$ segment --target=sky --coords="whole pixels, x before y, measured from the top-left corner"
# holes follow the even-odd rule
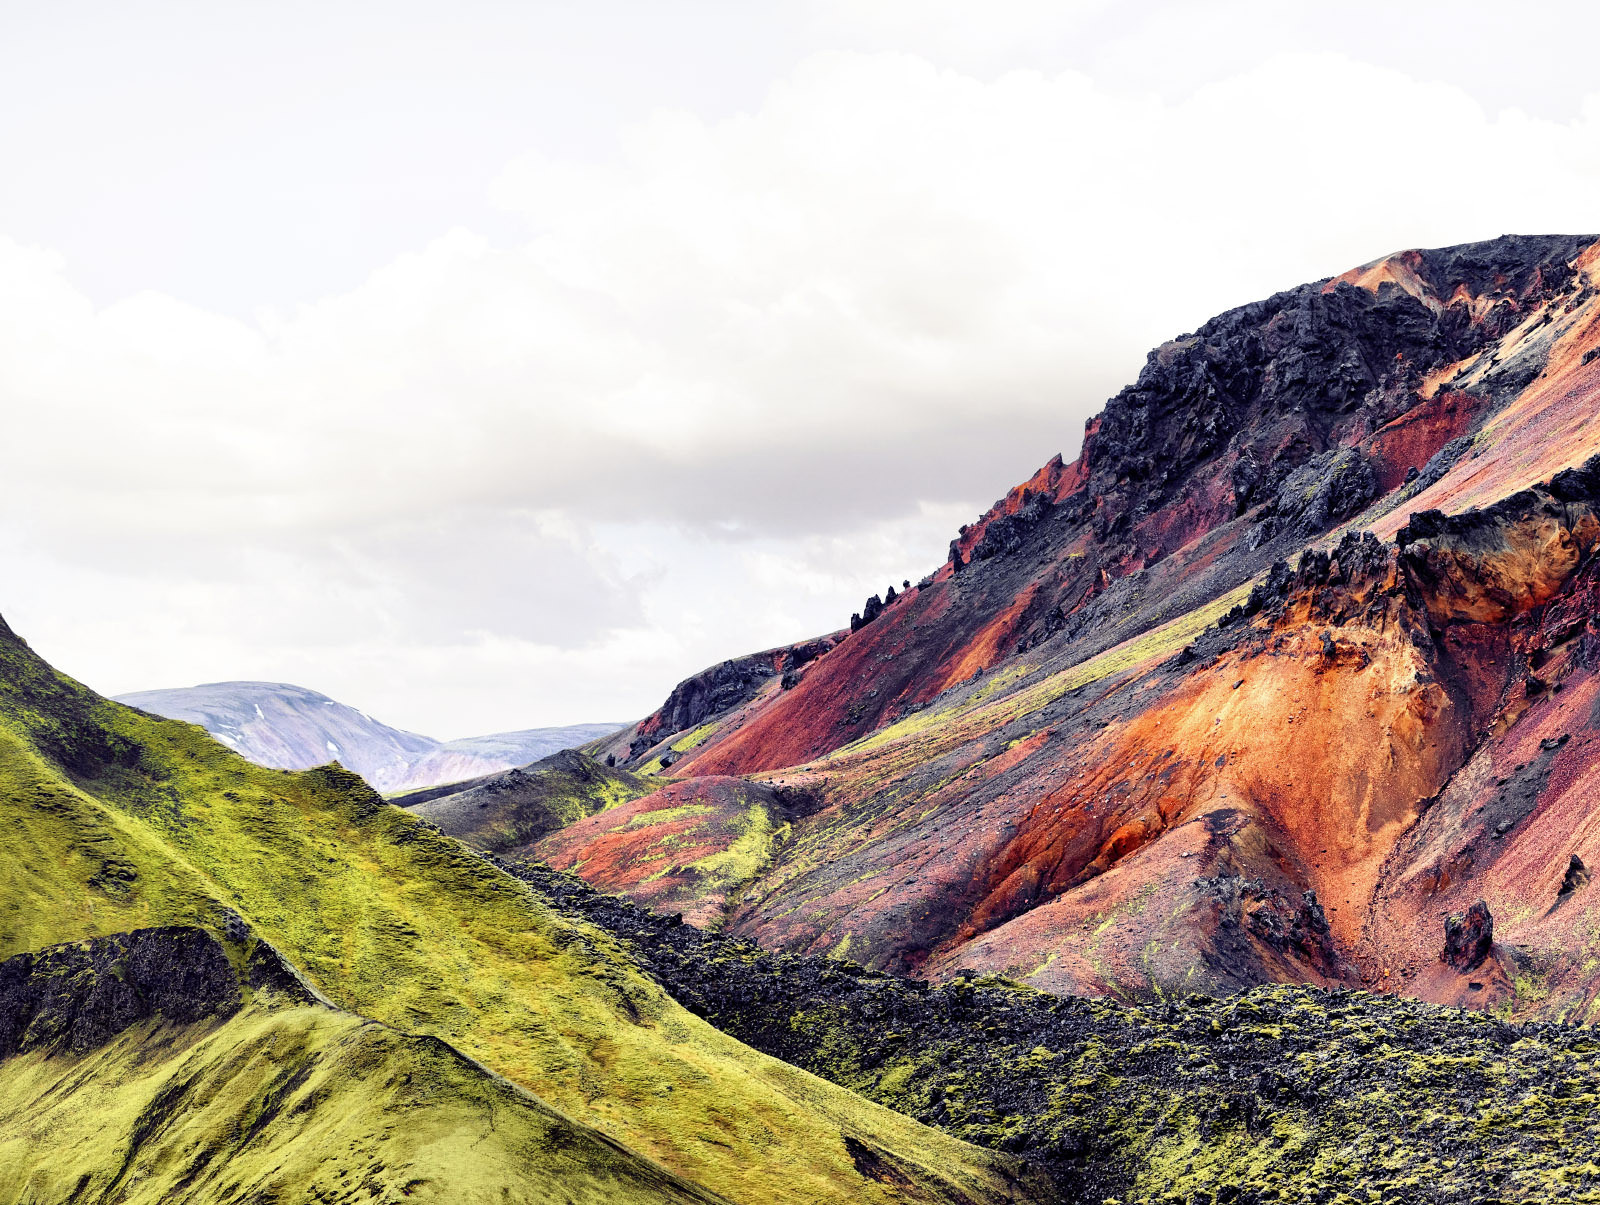
[[[441,739],[539,725],[638,718],[699,667],[841,627],[869,594],[935,569],[957,529],[1057,452],[1074,457],[1086,419],[1137,373],[1148,349],[1225,309],[1405,248],[1523,233],[1600,231],[1600,88],[1580,50],[1600,36],[1594,7],[1562,4],[849,0],[161,3],[0,1],[0,613],[53,663],[106,694],[230,679],[292,681]]]

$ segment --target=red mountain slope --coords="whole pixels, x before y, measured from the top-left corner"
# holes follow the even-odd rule
[[[842,952],[875,966],[937,974],[992,968],[1058,991],[1214,990],[1274,979],[1377,984],[1440,999],[1506,1003],[1515,1010],[1586,1011],[1600,980],[1600,904],[1591,912],[1585,868],[1600,859],[1600,810],[1589,778],[1600,632],[1593,632],[1600,473],[1579,467],[1599,450],[1600,252],[1588,237],[1514,238],[1401,255],[1227,313],[1152,352],[1140,377],[1091,422],[1077,462],[1051,461],[952,541],[950,560],[915,589],[869,605],[832,647],[769,673],[690,729],[662,709],[606,749],[626,765],[661,767],[677,779],[743,774],[798,790],[762,869],[727,902],[727,927],[773,946]],[[1495,927],[1486,962],[1474,962],[1482,934],[1463,921],[1444,963],[1445,918],[1483,897]],[[572,862],[593,881],[628,889],[622,868],[601,855]]]

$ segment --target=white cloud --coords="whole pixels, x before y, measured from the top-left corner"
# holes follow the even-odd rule
[[[1600,177],[1600,101],[1565,123],[1489,111],[1461,90],[1335,55],[1279,55],[1173,98],[1116,91],[1077,71],[970,76],[907,53],[823,53],[801,62],[749,113],[721,120],[664,112],[632,127],[605,163],[526,153],[499,173],[491,197],[528,228],[520,241],[455,229],[388,264],[355,289],[244,322],[148,292],[97,309],[79,292],[59,256],[0,240],[0,402],[11,452],[0,486],[10,567],[0,609],[95,686],[117,691],[218,676],[299,678],[391,721],[438,734],[642,712],[699,664],[838,626],[868,593],[934,568],[955,525],[1061,449],[1154,344],[1223,309],[1399,248],[1525,231],[1582,230]]]

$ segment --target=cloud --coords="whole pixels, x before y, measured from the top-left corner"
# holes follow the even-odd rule
[[[967,75],[910,53],[818,53],[774,84],[758,108],[725,120],[666,111],[630,128],[606,162],[523,154],[497,177],[491,199],[526,230],[508,242],[457,228],[388,264],[355,289],[245,322],[149,292],[95,308],[52,253],[0,240],[0,396],[11,453],[0,486],[14,573],[2,605],[109,691],[166,685],[184,675],[296,677],[420,730],[461,733],[466,715],[491,727],[641,712],[700,664],[837,626],[867,593],[935,566],[954,527],[1058,450],[1073,454],[1084,419],[1136,373],[1146,349],[1224,309],[1397,249],[1524,231],[1582,230],[1600,177],[1600,101],[1565,123],[1485,110],[1466,92],[1332,54],[1277,56],[1173,98],[1114,91],[1079,72]]]

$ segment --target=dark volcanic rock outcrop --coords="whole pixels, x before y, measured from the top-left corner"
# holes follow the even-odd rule
[[[1465,973],[1479,967],[1489,956],[1493,943],[1493,920],[1486,903],[1479,899],[1464,913],[1449,915],[1445,921],[1445,944],[1440,956],[1441,960],[1458,971]]]
[[[61,1048],[77,1054],[101,1045],[135,1023],[156,1017],[175,1024],[188,1024],[210,1017],[231,1015],[241,1004],[240,984],[222,946],[206,931],[182,926],[135,931],[21,954],[0,963],[0,1058],[38,1048]]]

